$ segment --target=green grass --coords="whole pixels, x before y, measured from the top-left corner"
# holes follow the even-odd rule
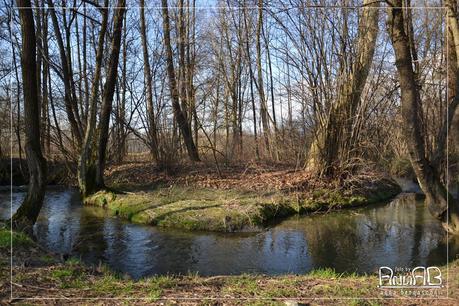
[[[177,278],[171,275],[165,275],[163,276],[158,276],[151,278],[146,279],[145,281],[149,284],[150,288],[155,288],[164,289],[171,288],[177,285]]]
[[[247,275],[244,275],[236,277],[231,277],[226,279],[224,286],[222,290],[223,293],[232,294],[242,295],[247,296],[255,296],[260,294],[260,289],[257,283],[257,278],[253,276]]]
[[[19,232],[14,232],[12,237],[13,239],[13,246],[16,247],[23,246],[25,247],[33,245],[35,243],[26,234]],[[5,249],[9,249],[11,245],[11,231],[8,229],[4,228],[0,228],[0,248]]]
[[[56,278],[62,280],[71,276],[73,276],[74,272],[74,270],[69,268],[59,268],[61,269],[53,270],[51,276],[54,278]]]
[[[75,257],[73,257],[69,258],[66,262],[66,264],[71,265],[77,265],[81,264],[81,260],[79,258]]]
[[[50,277],[55,280],[60,289],[71,288],[81,288],[85,287],[84,276],[82,272],[78,267],[71,265],[65,265],[52,270]]]
[[[355,273],[339,273],[334,270],[336,269],[330,268],[320,268],[310,271],[307,275],[307,276],[317,278],[329,279],[346,278],[355,278],[357,279],[362,276],[360,276]]]
[[[0,228],[0,248],[9,248],[11,244],[11,232],[8,230],[2,228],[1,230]]]
[[[55,258],[49,255],[45,255],[47,254],[43,255],[42,254],[39,258],[40,260],[41,261],[47,264],[51,264],[55,262],[56,260]]]
[[[286,275],[274,277],[267,277],[255,275],[246,275],[230,277],[226,278],[222,289],[222,293],[234,296],[239,296],[261,298],[267,299],[272,298],[292,298],[300,296],[306,290],[310,290],[312,294],[334,297],[342,297],[363,296],[369,293],[369,290],[373,290],[372,285],[376,283],[376,279],[364,276],[358,276],[354,274],[343,274],[337,273],[332,269],[316,269],[305,275]],[[314,286],[307,286],[310,282]],[[370,287],[364,285],[369,283]],[[373,284],[369,281],[372,279]],[[302,286],[306,285],[306,289]]]
[[[91,296],[104,297],[132,297],[133,295],[144,298],[149,298],[151,303],[162,298],[170,298],[176,296],[184,296],[204,299],[208,297],[217,296],[221,298],[249,298],[253,300],[244,301],[244,306],[249,302],[253,305],[280,305],[285,301],[290,299],[295,300],[300,297],[311,298],[317,297],[340,298],[350,298],[346,305],[380,305],[378,300],[368,301],[361,298],[375,296],[377,282],[376,276],[361,276],[353,274],[341,274],[331,269],[318,269],[304,275],[287,275],[271,276],[248,274],[233,276],[202,277],[195,274],[183,276],[170,275],[149,277],[135,281],[124,278],[119,274],[110,271],[104,266],[99,267],[98,272],[94,275],[80,263],[65,263],[40,272],[40,278],[51,280],[51,284],[62,289],[70,289],[72,293],[79,290]],[[27,270],[19,274],[15,274],[15,280],[20,283],[28,283]],[[273,301],[274,298],[282,300]]]
[[[321,268],[313,270],[307,274],[311,277],[322,278],[339,278],[343,275],[338,273],[333,269],[331,268]]]
[[[117,286],[118,279],[113,275],[109,274],[105,274],[100,278],[98,278],[94,284],[92,286],[93,290],[100,293],[109,293],[116,292],[118,295],[120,292],[118,284]]]
[[[266,297],[276,298],[283,297],[295,297],[300,295],[302,293],[298,289],[301,284],[301,279],[297,279],[293,277],[284,277],[278,282],[269,282],[263,292],[262,295]]]

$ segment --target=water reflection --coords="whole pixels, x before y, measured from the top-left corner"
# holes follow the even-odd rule
[[[61,253],[71,253],[90,263],[106,262],[113,268],[136,278],[154,274],[198,272],[202,275],[235,274],[252,272],[269,274],[292,273],[304,273],[318,267],[331,267],[340,272],[372,273],[382,266],[413,267],[419,265],[438,265],[446,263],[446,251],[448,242],[439,222],[432,218],[422,202],[410,196],[401,197],[385,205],[377,205],[356,210],[349,210],[321,215],[293,217],[266,231],[256,234],[191,233],[132,224],[108,215],[105,210],[94,207],[82,207],[77,190],[54,187],[47,191],[44,206],[35,227],[39,242],[51,250]],[[9,193],[0,193],[0,218],[9,218],[11,198]],[[12,202],[14,211],[26,193],[18,192],[13,194]],[[456,240],[450,240],[450,259],[454,258],[458,251]]]

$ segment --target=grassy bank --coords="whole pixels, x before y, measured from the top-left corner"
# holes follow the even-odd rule
[[[459,292],[459,260],[449,265],[449,285],[450,299],[446,300],[428,299],[423,300],[401,295],[401,292],[395,292],[396,301],[389,299],[377,288],[378,280],[375,275],[362,276],[351,274],[341,274],[329,269],[315,270],[305,275],[286,275],[276,276],[254,275],[222,276],[204,277],[197,275],[181,275],[155,276],[135,281],[126,276],[112,272],[106,266],[89,267],[72,258],[64,262],[40,248],[31,240],[20,234],[16,234],[12,283],[14,302],[21,304],[46,304],[52,303],[109,305],[120,304],[145,304],[160,303],[168,305],[172,304],[205,305],[284,305],[289,301],[322,305],[334,304],[343,305],[392,305],[396,302],[399,305],[455,305]],[[9,303],[10,291],[9,240],[9,230],[1,229],[0,234],[0,251],[2,259],[0,269],[1,280],[0,303]],[[439,297],[445,297],[445,289],[439,291]],[[443,275],[446,275],[446,267],[442,267]],[[51,298],[56,300],[40,300],[40,298]]]
[[[400,192],[398,185],[387,179],[382,178],[369,184],[365,184],[353,190],[323,186],[309,190],[292,189],[286,190],[279,189],[271,191],[266,189],[250,190],[239,187],[233,187],[224,189],[196,186],[197,185],[186,186],[182,184],[168,185],[160,184],[151,188],[134,189],[131,185],[130,192],[118,192],[102,191],[84,199],[85,203],[89,205],[95,205],[107,208],[113,213],[134,222],[138,223],[192,230],[201,230],[225,232],[244,231],[256,231],[271,222],[291,215],[332,210],[360,206],[390,199]],[[118,190],[125,190],[129,188],[117,185]]]

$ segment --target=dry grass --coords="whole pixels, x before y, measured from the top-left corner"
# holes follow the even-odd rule
[[[398,292],[392,297],[385,297],[377,287],[378,279],[374,276],[339,275],[334,273],[320,271],[304,275],[288,275],[276,276],[250,275],[202,277],[196,275],[178,276],[156,276],[136,281],[114,274],[104,267],[90,269],[79,263],[62,263],[33,268],[15,267],[13,271],[13,290],[14,302],[23,303],[27,301],[36,304],[87,304],[107,305],[120,304],[149,304],[156,303],[201,305],[205,304],[220,305],[285,305],[286,300],[319,305],[327,305],[331,304],[348,305],[457,305],[459,283],[457,278],[459,271],[459,262],[454,262],[450,267],[450,299],[445,299],[447,290],[442,290],[437,297],[420,299],[404,296]],[[8,285],[6,281],[1,289],[8,291]],[[40,297],[53,298],[53,300],[39,300]],[[9,292],[4,292],[5,303]]]

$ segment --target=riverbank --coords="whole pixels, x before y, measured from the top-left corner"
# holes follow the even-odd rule
[[[307,172],[288,169],[268,169],[264,168],[256,170],[245,168],[225,168],[221,176],[206,168],[196,168],[173,175],[155,172],[144,165],[133,164],[108,170],[107,180],[112,191],[102,191],[84,199],[85,204],[105,207],[114,214],[137,223],[189,230],[198,230],[224,232],[258,231],[269,224],[295,214],[313,213],[360,206],[388,200],[397,195],[402,190],[395,182],[384,175],[372,173],[362,173],[346,179],[327,180],[315,178]]]
[[[23,234],[14,234],[14,246],[12,287],[10,285],[9,249],[10,233],[7,229],[0,229],[0,270],[1,288],[0,303],[31,303],[36,304],[65,303],[66,305],[88,303],[100,305],[137,304],[167,304],[208,305],[284,305],[288,302],[310,303],[314,305],[327,305],[331,303],[341,305],[393,305],[395,297],[398,305],[455,305],[459,297],[459,260],[449,264],[448,277],[446,267],[441,267],[445,284],[449,289],[449,299],[444,299],[446,295],[445,289],[441,289],[438,296],[427,299],[417,299],[411,296],[403,296],[401,292],[393,290],[394,296],[386,296],[377,288],[378,280],[377,275],[368,275],[364,276],[339,274],[330,269],[316,270],[304,275],[284,275],[276,276],[254,275],[222,276],[204,277],[197,275],[172,275],[151,277],[135,281],[126,276],[115,273],[104,266],[90,267],[73,258],[65,261],[41,248]],[[10,301],[10,288],[12,288],[14,299]]]

